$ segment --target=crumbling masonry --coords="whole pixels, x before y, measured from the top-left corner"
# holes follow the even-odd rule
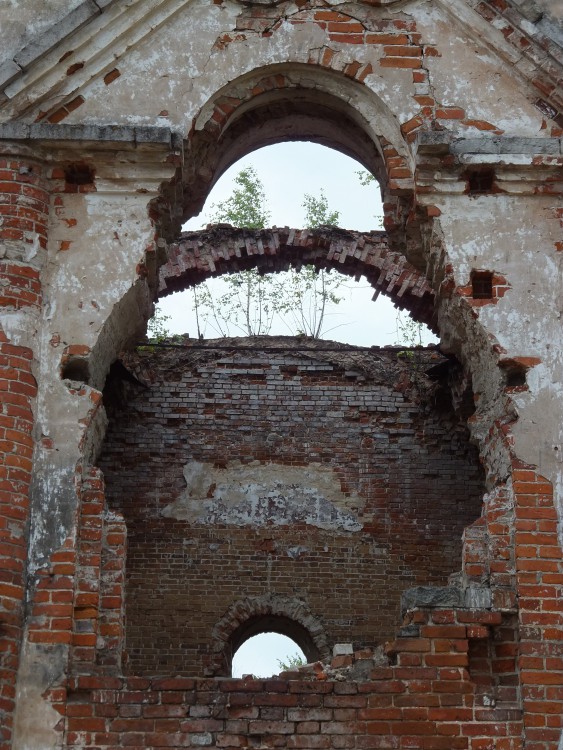
[[[414,748],[426,750],[560,750],[563,746],[562,462],[563,148],[563,10],[558,0],[247,0],[17,0],[0,8],[0,392],[0,749],[41,750],[60,748]],[[439,333],[440,349],[409,354],[293,340],[216,342],[134,353],[157,298],[241,267],[273,272],[305,262],[360,277]],[[181,236],[181,222],[197,213],[218,176],[241,156],[273,142],[301,139],[328,145],[356,158],[382,185],[386,232],[278,229],[249,232],[222,226]],[[269,628],[291,635],[319,667],[270,681],[230,679],[231,654],[248,637]],[[352,642],[355,653],[330,659],[335,642]]]

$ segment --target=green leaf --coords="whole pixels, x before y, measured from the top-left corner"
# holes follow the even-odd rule
[[[321,226],[337,226],[340,215],[340,211],[330,211],[327,199],[323,190],[321,188],[320,195],[318,198],[310,194],[305,194],[302,205],[305,210],[305,226],[308,228],[313,228]]]
[[[238,185],[228,199],[212,206],[215,210],[211,218],[213,222],[229,223],[236,227],[256,229],[263,228],[269,223],[270,217],[263,185],[253,167],[249,167],[240,171],[233,181]]]
[[[200,321],[222,336],[235,334],[253,336],[269,334],[275,317],[281,318],[292,334],[299,332],[317,338],[322,334],[327,304],[338,304],[342,298],[336,293],[343,282],[343,276],[307,265],[298,272],[294,270],[278,275],[262,275],[255,269],[229,275],[224,278],[226,290],[216,298],[211,293],[208,286],[203,284],[194,291],[194,306],[200,335]],[[270,218],[263,186],[254,169],[250,167],[241,171],[235,179],[236,186],[231,196],[214,207],[213,222],[227,222],[239,228],[259,229],[265,227]],[[340,212],[330,210],[323,189],[318,197],[304,195],[305,223],[310,228],[324,225],[337,226]]]

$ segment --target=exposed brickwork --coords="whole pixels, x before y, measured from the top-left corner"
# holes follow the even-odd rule
[[[105,508],[102,525],[103,533],[103,541],[101,562],[99,639],[96,653],[97,663],[108,669],[121,670],[125,635],[125,595],[126,541],[127,534],[125,521],[120,514],[110,511]]]
[[[29,347],[12,342],[0,327],[0,447],[3,457],[0,479],[0,748],[4,749],[10,746],[12,719],[23,619],[29,514],[29,492],[32,474],[34,407],[37,386],[32,367],[34,353]],[[32,162],[15,159],[0,159],[0,242],[3,258],[0,262],[0,308],[8,315],[14,313],[36,315],[43,301],[38,268],[25,260],[27,253],[32,257],[46,245],[48,201],[40,166]]]
[[[52,553],[48,564],[39,569],[28,620],[29,640],[34,643],[53,644],[64,644],[70,648],[72,668],[78,671],[91,667],[96,655],[97,636],[99,632],[100,582],[103,531],[103,512],[105,505],[103,479],[98,468],[83,470],[79,467],[75,477],[76,492],[79,499],[76,524],[78,539],[66,539],[61,548]]]
[[[327,660],[331,652],[325,631],[320,620],[312,615],[308,608],[301,600],[268,593],[257,597],[247,597],[236,602],[230,606],[222,618],[217,622],[212,631],[212,658],[207,661],[206,672],[211,675],[229,675],[231,671],[231,657],[245,640],[253,634],[253,624],[265,618],[283,620],[285,624],[284,634],[294,640],[303,650],[308,660],[319,659]],[[269,539],[267,544],[261,546],[272,548]]]
[[[0,749],[9,749],[22,624],[27,546],[26,533],[29,516],[29,489],[31,478],[33,443],[32,431],[33,421],[31,402],[35,394],[35,381],[31,371],[32,352],[27,348],[11,344],[0,328],[0,386],[2,390],[0,412],[0,444],[4,453],[0,484]]]
[[[34,3],[13,1],[0,15],[9,35],[0,68],[3,150],[0,165],[0,312],[0,451],[0,749],[179,747],[465,750],[557,750],[563,726],[563,574],[561,554],[560,309],[562,79],[559,14],[551,0],[459,0],[439,3],[372,0],[323,7],[319,1],[94,3],[53,1],[54,27]],[[127,409],[110,395],[120,376],[117,364],[104,399],[113,421],[105,458],[109,506],[100,468],[91,468],[106,424],[99,387],[122,346],[133,340],[158,292],[156,281],[166,248],[172,249],[163,294],[243,266],[276,271],[303,260],[367,279],[418,319],[440,327],[444,350],[458,356],[463,375],[442,364],[432,374],[440,386],[422,386],[420,369],[407,359],[374,370],[356,355],[299,353],[235,354],[190,352],[190,361],[146,355],[150,368],[132,365],[119,386],[129,399]],[[269,143],[304,139],[328,145],[358,160],[382,185],[387,236],[268,232],[214,237],[188,247],[172,228],[199,212],[211,184],[242,156]],[[230,652],[262,619],[310,636],[311,650],[329,659],[294,680],[224,680]],[[451,412],[451,397],[468,422],[486,474],[486,494],[475,451]],[[375,647],[330,659],[330,644],[337,639]],[[449,586],[405,591],[401,628],[398,593],[414,584],[447,582]],[[18,659],[19,711],[11,739]],[[37,159],[49,163],[49,197]],[[30,520],[28,493],[33,475],[34,513]],[[205,676],[170,678],[177,671]]]
[[[490,750],[521,750],[522,716],[518,707],[496,702],[490,678],[480,678],[477,689],[467,669],[490,671],[502,679],[503,663],[480,653],[494,635],[497,653],[510,626],[505,626],[501,614],[484,611],[417,610],[408,617],[419,635],[397,639],[388,649],[394,664],[372,668],[365,682],[329,682],[316,670],[310,677],[292,680],[196,680],[184,678],[100,678],[84,677],[71,680],[72,711],[67,718],[67,746],[84,748],[129,746],[150,747],[243,747],[323,749],[342,748],[410,748],[414,750]]]
[[[259,101],[261,96],[268,93],[283,94],[288,90],[298,91],[301,87],[299,77],[288,75],[282,71],[252,80],[244,90],[239,84],[235,91],[223,93],[215,99],[213,112],[205,119],[204,130],[215,138],[219,138],[227,129],[234,115],[240,107],[255,99]],[[336,50],[329,46],[324,46],[311,53],[307,61],[308,65],[317,65],[324,69],[331,70],[362,83],[373,70],[371,63],[361,63]],[[377,175],[390,190],[400,193],[412,186],[412,171],[406,159],[394,148],[383,139],[382,144],[382,153],[385,169],[379,170]],[[427,82],[427,74],[416,71],[412,74]],[[245,36],[238,34],[232,38],[236,41],[244,40]],[[422,118],[409,131],[419,127],[423,122]],[[394,62],[394,67],[398,66],[397,60],[404,59],[391,57]],[[416,135],[413,131],[408,140],[413,141]],[[427,107],[426,115],[430,114]],[[409,60],[413,58],[403,58]]]
[[[51,565],[40,572],[40,581],[30,621],[31,641],[46,643],[66,643],[71,645],[71,666],[74,672],[90,671],[98,663],[115,667],[119,666],[123,632],[123,574],[125,559],[125,527],[117,514],[108,513],[105,506],[104,481],[99,469],[92,467],[83,474],[79,472],[77,476],[77,489],[80,500],[78,525],[79,535],[76,544],[68,543],[51,557]]]
[[[326,33],[326,45],[312,51],[307,62],[342,72],[360,82],[375,71],[372,62],[364,63],[350,58],[351,51],[357,46],[374,49],[379,57],[377,64],[382,68],[412,71],[413,97],[420,109],[416,115],[400,125],[407,142],[414,142],[416,131],[430,122],[459,121],[468,128],[500,134],[505,132],[494,124],[471,116],[464,108],[435,100],[427,62],[428,58],[441,57],[439,49],[433,44],[424,43],[414,20],[374,18],[362,13],[355,17],[339,11],[327,9],[305,9],[288,14],[286,9],[281,13],[279,7],[250,6],[242,12],[232,33],[224,34],[216,40],[215,47],[222,49],[234,42],[247,42],[251,34],[258,34],[263,37],[271,37],[285,22],[295,26],[312,23]],[[397,180],[412,178],[412,171],[404,160],[396,154],[391,162],[386,161],[390,189],[397,189],[400,185]],[[221,101],[226,106],[219,106],[222,116],[214,117],[216,122],[224,122],[241,102],[234,99],[226,98]],[[254,95],[270,89],[293,85],[281,75],[275,77],[275,84],[252,90]]]
[[[0,158],[0,214],[3,219],[0,229],[0,238],[3,242],[10,241],[22,241],[27,244],[33,244],[33,233],[37,235],[38,241],[42,248],[46,249],[48,207],[49,200],[40,166],[27,160],[10,159]],[[37,304],[37,299],[29,304]]]
[[[58,108],[47,117],[47,122],[55,124],[62,122],[72,112],[82,105],[86,99],[80,95],[73,98],[63,106]],[[36,119],[38,122],[44,119],[47,113],[42,113]]]
[[[76,551],[73,544],[73,540],[68,539],[61,548],[52,554],[48,565],[37,572],[32,608],[28,620],[28,640],[33,643],[70,645],[72,640],[73,590],[76,567]]]
[[[516,517],[514,538],[520,625],[519,664],[523,707],[527,717],[526,748],[536,750],[551,750],[559,740],[563,721],[563,574],[562,553],[557,532],[557,513],[553,505],[553,486],[532,467],[522,466],[515,462],[513,473]]]
[[[297,89],[299,84],[291,77],[281,72],[276,74],[266,76],[254,82],[251,87],[235,96],[223,95],[216,99],[211,117],[207,121],[204,127],[207,131],[218,135],[225,129],[233,113],[243,104],[254,98],[269,92],[281,91],[285,89]],[[361,81],[372,71],[370,63],[363,65],[357,62],[348,63],[341,60],[332,49],[325,47],[318,51],[317,59],[310,58],[309,64],[318,63],[323,66],[343,72],[349,77]]]
[[[456,291],[460,296],[464,297],[469,304],[473,307],[479,307],[490,304],[497,304],[510,289],[510,285],[506,278],[502,275],[497,273],[491,273],[491,287],[490,298],[479,298],[475,293],[474,285],[470,284],[457,287]]]
[[[557,514],[553,501],[553,487],[536,469],[513,457],[511,482],[500,484],[485,498],[482,518],[465,531],[463,575],[477,583],[487,582],[491,589],[493,608],[513,614],[498,632],[490,644],[473,646],[469,653],[474,660],[470,669],[480,690],[488,684],[496,684],[496,699],[513,705],[518,702],[526,716],[523,734],[523,748],[537,750],[553,750],[559,741],[563,711],[563,664],[561,660],[563,633],[563,622],[561,614],[561,594],[563,590],[563,570],[561,549],[557,531]],[[494,452],[498,443],[504,444],[509,453],[513,453],[510,422],[497,420],[487,439],[488,448]],[[482,659],[491,659],[489,669],[495,669],[503,675],[491,683]],[[538,364],[538,359],[522,357],[516,364],[525,370]]]
[[[72,645],[73,668],[78,671],[95,661],[96,648],[98,635],[100,600],[100,583],[103,531],[103,511],[105,501],[103,479],[99,471],[92,470],[82,483],[79,526],[79,539],[77,545],[77,564],[75,580]]]
[[[204,231],[184,233],[178,243],[170,246],[168,262],[160,268],[159,292],[162,296],[202,281],[209,277],[254,267],[267,271],[283,271],[291,267],[312,264],[319,268],[332,269],[359,279],[362,275],[372,284],[376,297],[382,290],[400,307],[411,311],[416,318],[432,326],[434,310],[434,295],[425,276],[400,254],[389,249],[385,232],[374,232],[367,234],[336,229],[303,230],[284,228],[260,230],[240,230],[222,224]]]
[[[345,351],[319,359],[294,352],[190,353],[189,349],[171,354],[143,354],[139,363],[127,360],[137,373],[150,373],[150,387],[136,392],[130,408],[114,412],[100,465],[105,473],[109,506],[124,514],[128,528],[127,593],[127,647],[130,670],[148,673],[165,670],[200,675],[209,665],[212,630],[228,608],[239,599],[273,593],[302,600],[321,621],[331,643],[344,640],[371,646],[392,636],[397,622],[399,592],[415,584],[442,583],[459,567],[462,529],[479,515],[483,490],[479,465],[465,433],[446,406],[437,410],[410,390],[413,378],[424,378],[420,364],[383,351],[368,355]],[[283,520],[283,502],[277,518],[275,507],[252,522],[228,520],[229,514],[191,522],[161,515],[186,489],[183,466],[192,461],[211,467],[250,466],[257,479],[259,466],[328,471],[336,492],[352,498],[354,530],[339,529],[337,521],[307,522],[306,517]],[[221,474],[206,481],[207,497],[213,500],[215,483],[223,481]],[[199,612],[196,622],[188,614],[195,609]]]

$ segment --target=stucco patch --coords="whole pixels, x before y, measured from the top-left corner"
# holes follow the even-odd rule
[[[185,465],[183,473],[188,487],[177,500],[163,509],[162,516],[189,521],[198,524],[226,524],[240,526],[290,525],[296,523],[303,523],[325,529],[337,529],[351,532],[360,531],[362,526],[357,517],[357,513],[363,506],[363,500],[355,494],[346,495],[341,491],[338,479],[331,470],[320,466],[294,467],[277,464],[262,465],[257,462],[244,465],[237,461],[231,462],[224,468],[215,468],[212,464],[190,461]]]

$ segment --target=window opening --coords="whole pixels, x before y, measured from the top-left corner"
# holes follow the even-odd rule
[[[61,370],[61,379],[67,379],[84,383],[88,383],[89,379],[89,365],[87,360],[79,357],[72,357],[63,363]]]
[[[277,675],[287,668],[296,667],[298,662],[304,665],[307,661],[304,653],[297,643],[287,636],[274,632],[265,632],[250,637],[241,645],[233,656],[232,665],[232,675],[235,679],[250,673],[256,677],[269,677]]]
[[[476,169],[468,172],[466,176],[468,183],[467,193],[472,194],[485,194],[493,192],[495,176],[494,170],[490,169]]]
[[[475,299],[492,299],[493,295],[493,274],[488,271],[474,271],[471,276],[472,290],[472,297]]]
[[[65,177],[65,182],[70,185],[74,185],[79,186],[93,184],[95,176],[94,171],[88,164],[82,163],[72,163],[67,166],[64,171]]]
[[[236,175],[249,166],[253,167],[263,183],[270,215],[269,226],[304,227],[304,209],[302,205],[305,193],[319,198],[321,188],[326,196],[329,212],[340,211],[338,226],[357,231],[381,230],[383,209],[378,183],[367,174],[360,163],[330,148],[312,143],[290,142],[259,149],[235,163],[216,183],[200,215],[193,218],[183,227],[184,231],[198,231],[210,222],[218,205],[231,196]],[[411,345],[398,334],[397,311],[392,301],[382,294],[374,303],[374,290],[364,277],[358,281],[347,276],[342,276],[342,285],[334,292],[343,299],[337,304],[327,306],[321,338],[359,346],[386,345]],[[194,309],[194,291],[189,289],[163,298],[158,307],[160,316],[170,316],[165,325],[170,335],[189,334],[190,338],[212,338],[247,335],[233,324],[220,328],[210,315],[206,321],[197,321]],[[277,319],[268,335],[309,335],[294,320],[291,327]],[[230,291],[223,276],[206,281],[216,300]],[[428,327],[422,326],[421,344],[436,343],[436,339]],[[333,268],[326,276],[331,281],[340,274]],[[204,287],[196,287],[195,296],[204,291]],[[275,273],[278,280],[286,277]]]

